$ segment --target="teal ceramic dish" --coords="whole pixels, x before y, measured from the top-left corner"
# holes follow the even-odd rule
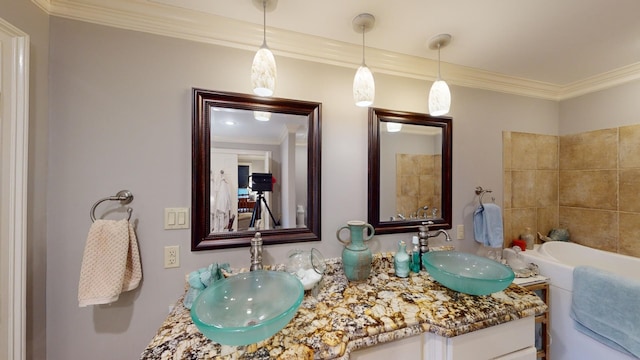
[[[220,344],[237,346],[255,343],[271,337],[287,325],[295,315],[303,299],[304,293],[302,283],[294,276],[286,272],[258,270],[239,274],[214,283],[200,294],[193,303],[191,310],[191,317],[196,326],[207,338]]]
[[[463,293],[474,295],[486,295],[503,290],[509,286],[515,277],[514,272],[508,267],[490,259],[472,254],[454,251],[435,251],[423,254],[422,262],[426,269],[433,279],[442,285],[450,289]]]

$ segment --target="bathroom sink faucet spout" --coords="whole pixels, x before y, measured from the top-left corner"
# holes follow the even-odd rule
[[[444,234],[445,238],[445,241],[449,242],[452,241],[452,240],[449,235],[445,230],[441,229],[440,229],[433,233],[434,234],[429,234],[429,237],[435,237],[441,234]]]

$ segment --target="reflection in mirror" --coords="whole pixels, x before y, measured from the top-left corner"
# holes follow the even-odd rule
[[[418,226],[427,221],[433,222],[432,229],[451,228],[451,119],[443,117],[432,117],[426,114],[412,113],[370,108],[369,113],[369,221],[379,234],[416,231]]]
[[[248,95],[194,89],[193,179],[192,198],[193,213],[192,250],[242,246],[247,246],[256,231],[260,231],[264,244],[302,241],[319,240],[320,180],[320,104],[294,100],[256,97]]]

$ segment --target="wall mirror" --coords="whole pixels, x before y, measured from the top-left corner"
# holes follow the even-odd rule
[[[266,98],[243,94],[212,91],[193,88],[192,195],[192,237],[191,250],[198,250],[248,246],[252,237],[259,231],[265,244],[270,244],[320,240],[320,187],[321,103],[278,98]]]
[[[452,119],[448,117],[435,117],[425,114],[369,108],[368,221],[374,227],[377,234],[384,234],[417,231],[418,226],[429,221],[433,222],[431,229],[450,229],[452,218],[451,190],[452,186],[451,172],[452,158]]]

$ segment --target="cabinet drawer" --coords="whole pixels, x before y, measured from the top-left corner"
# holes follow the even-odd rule
[[[534,340],[533,335],[535,327],[535,317],[528,317],[451,338],[444,338],[431,333],[426,333],[424,347],[425,359],[442,360],[483,359],[494,359],[531,347],[535,358]]]

